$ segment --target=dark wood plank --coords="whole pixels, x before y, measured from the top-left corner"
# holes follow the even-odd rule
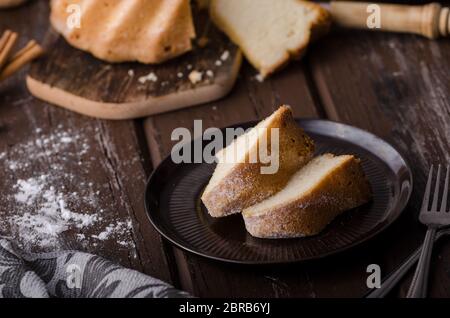
[[[145,143],[142,129],[138,122],[128,121],[114,122],[90,119],[36,100],[27,91],[24,80],[26,70],[0,84],[0,202],[0,235],[8,236],[28,250],[50,250],[70,248],[98,254],[111,260],[171,282],[176,275],[172,271],[160,238],[147,221],[144,209],[143,194],[147,177],[152,168],[146,151],[141,151]],[[28,5],[12,10],[0,11],[0,31],[9,28],[19,32],[21,44],[33,38],[41,41],[48,26],[48,1],[33,1]],[[18,220],[24,220],[23,215],[26,211],[33,217],[47,213],[59,220],[57,224],[61,223],[62,213],[70,211],[84,217],[96,215],[97,220],[88,226],[75,226],[81,223],[67,218],[67,228],[58,235],[45,240],[27,240],[34,232],[25,226],[18,226]],[[24,201],[18,195],[22,181],[28,184],[38,183],[38,188],[33,195],[36,199]]]
[[[447,164],[450,160],[450,76],[448,72],[450,65],[450,43],[446,40],[432,41],[416,36],[358,32],[343,31],[328,37],[312,50],[309,59],[314,79],[327,115],[332,119],[362,127],[388,140],[404,154],[412,167],[415,179],[413,195],[409,205],[398,222],[376,240],[376,248],[370,251],[372,261],[381,265],[384,273],[389,272],[420,244],[424,236],[424,227],[420,225],[417,218],[429,166],[438,163]],[[449,297],[450,278],[448,275],[450,254],[449,244],[443,244],[436,252],[432,269],[431,296],[440,297]],[[401,287],[400,295],[404,295],[409,285],[409,280],[405,280]]]

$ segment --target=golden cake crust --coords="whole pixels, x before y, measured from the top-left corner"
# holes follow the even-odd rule
[[[220,217],[240,212],[245,208],[259,202],[272,195],[284,187],[293,173],[299,169],[311,159],[314,151],[314,143],[297,124],[293,118],[291,110],[288,106],[282,106],[275,114],[274,120],[268,128],[280,128],[279,133],[279,147],[280,151],[279,160],[279,169],[277,173],[273,174],[261,174],[260,168],[265,165],[259,163],[248,163],[248,153],[244,163],[236,164],[230,172],[214,187],[204,192],[201,199],[207,208],[210,215],[214,217]],[[269,150],[271,146],[269,132],[268,143]]]
[[[290,238],[316,235],[322,231],[333,219],[344,211],[357,207],[369,201],[371,197],[371,189],[362,169],[359,160],[352,156],[348,156],[347,160],[341,165],[337,167],[327,176],[313,189],[307,194],[290,202],[282,202],[275,208],[269,210],[256,212],[251,208],[245,209],[242,213],[247,231],[253,236],[260,238]]]
[[[51,15],[50,19],[53,27],[74,47],[89,52],[98,58],[110,62],[116,62],[137,61],[148,64],[160,63],[184,53],[192,49],[191,41],[195,36],[195,32],[190,4],[189,0],[129,0],[125,1],[109,0],[51,0]],[[74,13],[67,10],[70,5],[77,4],[81,9],[81,28],[70,27],[67,22],[69,17]]]

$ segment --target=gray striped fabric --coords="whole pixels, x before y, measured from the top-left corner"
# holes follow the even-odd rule
[[[98,256],[74,251],[64,251],[52,253],[38,254],[25,253],[17,248],[12,242],[0,236],[0,298],[22,298],[30,297],[45,298],[50,297],[73,298],[178,298],[191,297],[186,293],[176,289],[166,283],[133,270],[124,268]]]

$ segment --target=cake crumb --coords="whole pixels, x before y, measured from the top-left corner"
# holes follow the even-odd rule
[[[129,71],[128,69],[128,76],[130,77],[134,77],[135,73],[134,74],[134,70],[130,69]]]
[[[148,81],[156,82],[158,79],[158,78],[154,72],[152,72],[148,74],[148,75],[140,77],[138,80],[141,84],[145,84]]]
[[[216,66],[222,66],[222,64],[223,64],[221,60],[217,60],[215,63]]]
[[[211,70],[207,70],[206,73],[207,76],[212,78],[213,76],[214,78],[214,72]]]
[[[192,70],[193,66],[190,64],[188,64],[187,67],[188,70]]]
[[[257,74],[255,77],[256,80],[261,83],[264,82],[264,78],[265,79],[263,75],[261,74]]]
[[[227,50],[225,51],[224,51],[220,58],[223,62],[224,61],[228,60],[229,56],[230,56],[230,52]]]
[[[184,74],[182,72],[178,72],[177,77],[179,78],[183,78]]]
[[[189,74],[189,79],[191,82],[191,83],[195,85],[196,84],[202,81],[203,77],[203,73],[195,70]]]

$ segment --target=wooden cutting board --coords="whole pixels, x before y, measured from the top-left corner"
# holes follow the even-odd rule
[[[193,51],[160,65],[146,65],[138,63],[127,63],[113,64],[101,61],[87,53],[72,47],[59,35],[53,29],[48,32],[44,45],[47,49],[47,54],[32,64],[27,80],[27,85],[31,93],[40,99],[85,115],[107,119],[128,119],[146,116],[208,102],[221,98],[230,91],[236,80],[242,60],[242,55],[238,47],[233,44],[211,24],[206,12],[195,12],[197,38],[207,39],[206,46],[195,43]],[[190,80],[188,75],[193,71],[203,72],[203,79],[194,85]],[[142,78],[152,73],[152,79],[142,83]]]

